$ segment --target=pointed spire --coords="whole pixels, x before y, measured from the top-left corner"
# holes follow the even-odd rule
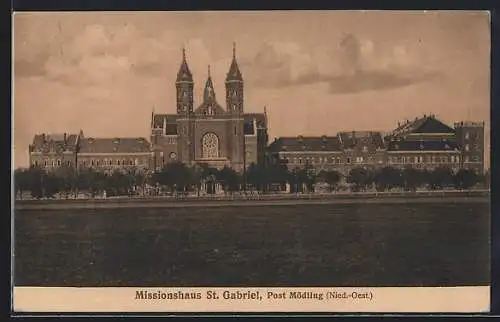
[[[154,126],[154,117],[155,111],[154,111],[155,109],[153,104],[153,106],[151,116],[151,128],[155,127]]]
[[[232,60],[229,71],[226,78],[226,81],[243,81],[242,75],[237,63],[236,56],[236,44],[237,43],[233,42],[233,55]]]
[[[192,75],[187,63],[185,49],[186,48],[182,47],[182,60],[180,68],[178,72],[176,82],[184,81],[191,82],[193,81]]]
[[[204,101],[215,100],[215,93],[213,83],[211,78],[211,74],[210,65],[208,65],[208,75],[204,90]]]

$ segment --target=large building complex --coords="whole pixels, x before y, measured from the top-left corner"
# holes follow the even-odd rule
[[[391,166],[400,168],[411,167],[422,169],[431,169],[441,166],[472,169],[481,174],[484,170],[484,123],[460,122],[451,127],[441,122],[433,115],[428,115],[398,124],[397,128],[388,133],[373,131],[344,131],[334,135],[281,137],[268,144],[268,123],[265,107],[263,113],[245,113],[244,80],[237,62],[235,48],[233,44],[233,55],[225,81],[224,107],[218,102],[209,68],[203,92],[203,101],[196,105],[194,101],[194,81],[183,49],[181,63],[175,83],[176,93],[175,114],[152,113],[151,118],[150,140],[143,138],[98,138],[86,137],[83,132],[58,135],[36,134],[29,148],[30,164],[49,170],[64,166],[79,168],[93,168],[104,171],[112,171],[116,169],[131,169],[158,170],[170,162],[181,162],[189,165],[204,164],[219,168],[226,166],[240,172],[251,164],[285,164],[290,169],[304,168],[307,164],[317,171],[324,170],[336,170],[346,175],[353,167],[368,167],[373,168]]]

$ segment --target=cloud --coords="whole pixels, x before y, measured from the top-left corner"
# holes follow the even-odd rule
[[[434,80],[442,76],[439,72],[423,70],[417,57],[404,45],[398,45],[386,48],[377,45],[370,40],[360,39],[352,34],[345,34],[339,42],[335,51],[331,52],[324,59],[315,61],[314,57],[310,54],[303,52],[299,46],[293,43],[282,43],[264,44],[252,59],[243,61],[243,65],[251,71],[250,81],[255,86],[267,88],[279,88],[323,83],[327,83],[331,94],[354,93],[372,90],[377,91],[394,89]],[[320,57],[322,53],[316,56]]]
[[[294,43],[264,43],[252,59],[241,59],[240,65],[247,70],[247,81],[258,87],[270,88],[278,88],[304,84],[315,81],[318,72],[313,60],[307,53],[302,52],[300,47]]]
[[[168,44],[176,37],[171,32],[165,31],[152,35],[146,34],[129,23],[119,25],[105,26],[98,24],[85,25],[76,32],[71,40],[62,41],[48,46],[38,48],[38,55],[27,55],[24,50],[15,58],[15,76],[20,77],[45,76],[51,81],[59,82],[68,85],[97,85],[124,77],[128,74],[138,76],[156,77],[165,71],[165,62],[172,51]],[[24,41],[18,40],[20,47]]]
[[[355,74],[335,76],[327,78],[327,81],[329,85],[329,92],[333,94],[340,94],[355,93],[367,91],[377,91],[394,89],[434,80],[439,79],[442,74],[435,72],[425,72],[415,75],[408,74],[408,75],[390,72],[391,71],[380,71],[374,70],[372,71],[357,71]]]

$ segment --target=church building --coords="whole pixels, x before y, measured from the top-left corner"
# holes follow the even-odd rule
[[[154,168],[159,169],[168,163],[178,161],[189,165],[202,164],[218,168],[228,166],[239,172],[253,163],[262,164],[265,159],[265,152],[268,142],[267,116],[264,107],[264,113],[245,113],[244,88],[244,80],[236,59],[235,47],[233,43],[233,57],[225,81],[225,108],[217,99],[209,66],[203,94],[203,101],[197,106],[194,101],[194,85],[193,76],[189,68],[184,48],[182,52],[182,60],[175,83],[176,91],[176,114],[160,114],[153,112],[151,122],[151,139]]]

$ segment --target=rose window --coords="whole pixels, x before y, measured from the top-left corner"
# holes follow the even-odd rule
[[[208,133],[203,136],[202,141],[202,152],[203,158],[207,158],[209,159],[214,158],[218,158],[219,156],[219,140],[217,136],[213,133]]]

